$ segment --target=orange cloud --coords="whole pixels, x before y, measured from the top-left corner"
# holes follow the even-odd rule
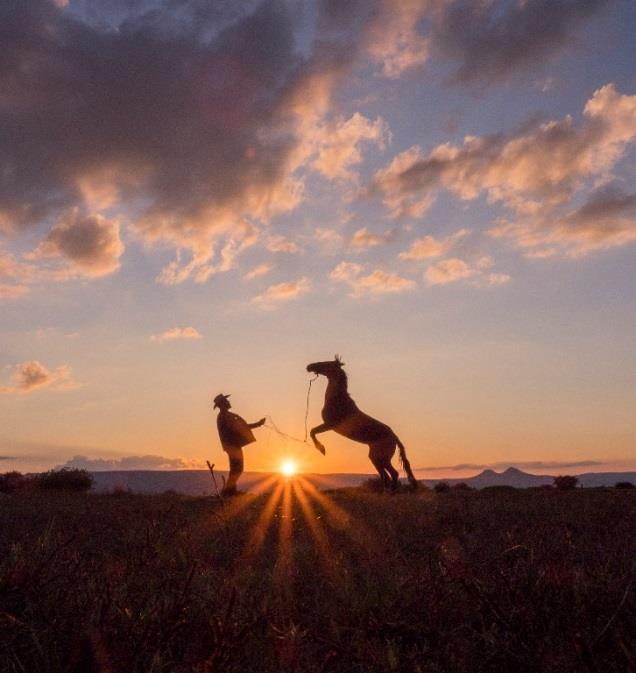
[[[65,213],[52,228],[47,236],[29,257],[30,259],[55,258],[61,261],[62,265],[56,275],[60,278],[79,276],[84,277],[99,277],[112,273],[119,268],[119,259],[124,250],[119,231],[119,224],[108,220],[100,215],[92,215],[82,216],[76,208]]]
[[[31,290],[28,286],[15,284],[6,284],[0,283],[0,300],[11,299],[15,299],[23,296]]]
[[[274,252],[281,252],[291,254],[295,254],[300,252],[300,248],[296,243],[281,235],[274,235],[269,238],[266,245],[267,250]]]
[[[416,285],[415,281],[404,278],[396,274],[377,269],[368,274],[363,274],[364,267],[359,264],[342,261],[330,272],[330,278],[335,281],[345,283],[353,289],[352,296],[359,296],[365,294],[388,294],[399,293],[412,290]]]
[[[483,137],[466,137],[461,147],[448,144],[439,145],[425,157],[418,146],[399,154],[388,167],[377,172],[371,190],[379,190],[395,216],[422,214],[432,203],[440,189],[447,189],[463,200],[472,200],[485,192],[491,201],[502,201],[512,208],[528,207],[528,199],[536,199],[555,205],[562,203],[581,187],[585,178],[604,175],[613,167],[636,137],[636,97],[621,94],[610,84],[596,91],[584,107],[582,124],[577,128],[571,117],[542,124],[531,130],[508,135],[501,134]]]
[[[258,265],[248,272],[243,276],[244,279],[249,281],[267,274],[273,269],[273,264],[264,263],[259,265]]]
[[[503,273],[490,273],[485,271],[493,265],[490,257],[480,258],[473,266],[458,258],[451,258],[443,260],[429,267],[425,272],[425,278],[430,285],[444,285],[464,280],[471,279],[472,286],[479,287],[489,287],[506,284],[511,280],[510,275]]]
[[[581,257],[593,252],[626,245],[636,241],[636,195],[625,194],[619,188],[608,186],[595,191],[583,205],[563,215],[540,212],[533,216],[514,222],[503,219],[488,231],[493,238],[509,240],[515,247],[523,250],[526,257],[538,259],[561,255],[569,257]]]
[[[71,369],[66,365],[61,366],[52,372],[36,360],[24,362],[16,366],[13,375],[13,385],[0,388],[0,393],[13,393],[26,394],[38,389],[47,388],[58,390],[70,390],[78,385],[73,381]]]
[[[156,342],[162,342],[180,340],[197,340],[202,338],[202,335],[194,327],[188,326],[190,327],[174,327],[167,330],[161,334],[151,336],[149,340]]]
[[[303,277],[298,280],[280,283],[269,287],[261,294],[252,298],[252,302],[262,308],[268,310],[274,309],[278,304],[292,300],[309,291],[310,287],[309,278]]]
[[[352,117],[347,120],[337,118],[320,126],[315,130],[313,141],[316,145],[316,157],[312,163],[314,169],[329,179],[342,179],[355,180],[358,176],[351,168],[362,161],[362,154],[359,146],[362,141],[370,142],[383,149],[390,137],[388,126],[384,120],[379,117],[373,122],[359,113],[355,113]]]
[[[364,248],[373,247],[389,243],[394,240],[397,234],[397,229],[392,229],[381,234],[375,234],[371,232],[365,227],[364,227],[357,230],[353,235],[350,242],[350,246],[354,248]]]
[[[451,235],[442,239],[437,239],[429,235],[413,241],[408,250],[399,254],[399,258],[407,260],[419,260],[443,256],[448,253],[455,244],[470,233],[468,229],[461,229]]]

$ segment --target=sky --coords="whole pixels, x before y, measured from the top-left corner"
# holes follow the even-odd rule
[[[216,0],[6,0],[0,4],[0,387],[0,470],[38,471],[64,465],[100,469],[177,469],[226,464],[216,431],[212,397],[230,392],[234,410],[252,422],[266,415],[285,433],[303,439],[309,362],[343,357],[353,398],[364,411],[392,425],[420,477],[456,476],[513,465],[538,473],[636,470],[636,280],[636,4],[630,0]],[[311,472],[371,472],[366,447],[329,433],[322,436],[327,455],[264,427],[245,451],[247,470],[274,470],[286,456]],[[308,424],[319,425],[325,380],[312,385]]]

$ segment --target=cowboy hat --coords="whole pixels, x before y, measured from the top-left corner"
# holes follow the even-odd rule
[[[213,400],[214,404],[213,408],[217,408],[218,407],[230,397],[230,395],[219,394]]]

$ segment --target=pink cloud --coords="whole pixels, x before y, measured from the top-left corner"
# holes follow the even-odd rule
[[[73,380],[71,369],[66,365],[60,366],[55,371],[50,371],[37,360],[23,362],[15,367],[13,377],[13,385],[0,388],[0,393],[12,393],[27,394],[39,389],[48,388],[55,390],[69,390],[78,386]]]

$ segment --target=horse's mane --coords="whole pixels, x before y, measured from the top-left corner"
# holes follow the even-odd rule
[[[347,374],[344,369],[340,368],[339,377],[344,381],[345,389],[349,388],[348,387],[348,378]]]

